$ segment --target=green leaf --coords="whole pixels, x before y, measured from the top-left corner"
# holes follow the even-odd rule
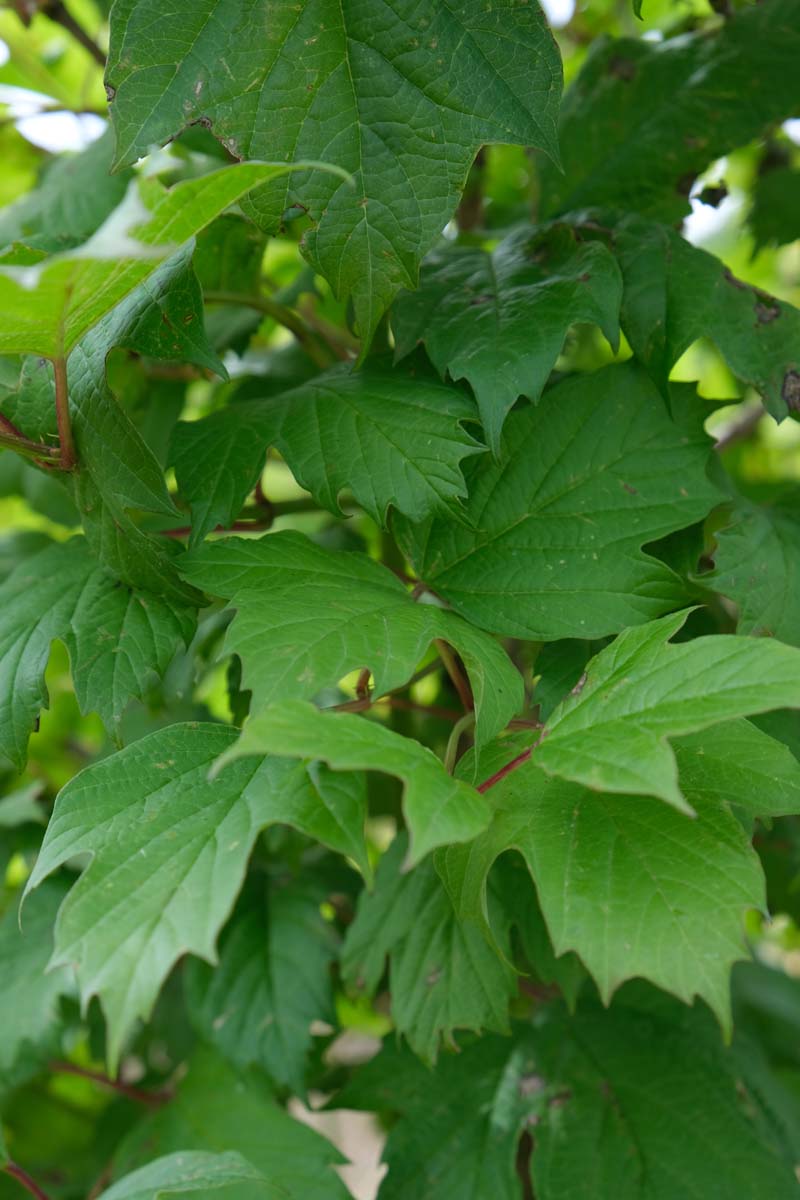
[[[115,730],[129,701],[141,698],[163,672],[177,651],[190,640],[194,629],[194,614],[154,595],[144,595],[122,586],[92,557],[82,537],[49,546],[24,561],[0,587],[0,752],[21,769],[26,760],[28,739],[47,700],[44,675],[53,639],[59,638],[69,650],[74,688],[83,713],[97,711],[110,729]]]
[[[374,891],[362,893],[354,922],[349,927],[341,956],[344,982],[373,996],[381,980],[387,958],[390,964],[391,1013],[397,1032],[405,1036],[413,1050],[428,1062],[436,1062],[441,1039],[451,1043],[455,1029],[508,1031],[508,1006],[517,989],[517,975],[507,961],[500,957],[476,925],[458,921],[451,901],[431,863],[422,864],[403,874],[401,866],[407,850],[405,837],[399,836],[382,859],[377,872]],[[511,953],[506,928],[500,933],[506,954]]]
[[[333,789],[333,801],[328,811],[312,770],[284,759],[239,762],[211,781],[208,776],[212,764],[236,739],[237,731],[228,727],[193,723],[164,728],[85,768],[61,790],[27,889],[34,889],[63,862],[88,853],[92,860],[64,902],[58,917],[53,965],[74,964],[84,1004],[95,994],[100,998],[108,1025],[108,1060],[115,1070],[126,1036],[139,1018],[147,1018],[163,981],[178,958],[189,952],[214,963],[216,939],[241,886],[250,852],[260,830],[277,821],[293,824],[311,836],[330,828],[336,840],[334,847],[357,840],[359,829],[348,829],[344,837],[335,821],[345,816],[344,788]],[[349,795],[349,814],[365,810]]]
[[[185,180],[166,191],[154,178],[132,184],[123,202],[84,246],[60,254],[33,266],[0,266],[0,353],[32,353],[50,358],[66,356],[89,330],[137,287],[146,282],[161,262],[255,186],[299,168],[289,164],[250,163],[227,167],[199,178]],[[329,169],[317,164],[317,172]]]
[[[20,926],[15,903],[8,907],[0,923],[0,960],[3,964],[3,986],[0,990],[0,1086],[13,1085],[18,1074],[28,1075],[39,1068],[58,1047],[59,999],[74,993],[73,972],[68,965],[54,971],[47,970],[53,943],[53,927],[57,911],[67,889],[59,879],[46,884],[25,909],[24,918]]]
[[[182,1151],[159,1158],[122,1178],[101,1194],[103,1200],[155,1200],[164,1195],[202,1191],[215,1191],[235,1185],[249,1184],[259,1187],[264,1197],[281,1195],[268,1187],[267,1182],[258,1170],[238,1153],[228,1152],[216,1154],[197,1151]]]
[[[766,1195],[782,1200],[797,1200],[798,1186],[791,1161],[781,1157],[773,1140],[753,1117],[759,1101],[748,1078],[742,1080],[739,1059],[721,1046],[718,1033],[701,1009],[683,1010],[675,1003],[651,994],[648,1004],[634,1004],[634,992],[627,1004],[615,1004],[609,1012],[587,1003],[575,1022],[554,1013],[536,1040],[536,1069],[545,1079],[560,1078],[564,1090],[558,1103],[536,1129],[531,1175],[535,1194],[549,1200],[692,1200],[699,1196],[730,1200],[759,1200]]]
[[[330,968],[336,948],[333,930],[320,914],[321,893],[305,882],[271,888],[254,880],[220,939],[219,963],[215,968],[191,959],[185,981],[189,1013],[196,1030],[238,1067],[261,1065],[276,1082],[290,1086],[295,1094],[304,1094],[306,1060],[311,1044],[311,1025],[314,1020],[331,1021],[333,1007]]]
[[[771,636],[794,645],[800,645],[800,523],[800,494],[791,492],[768,507],[759,507],[744,501],[737,502],[730,523],[716,533],[717,547],[714,554],[715,570],[699,580],[735,602],[739,612],[737,628],[739,633]]]
[[[769,126],[795,114],[800,104],[800,90],[793,64],[800,53],[800,7],[797,0],[771,0],[761,5],[741,8],[713,32],[703,27],[696,33],[654,41],[625,38],[596,38],[581,70],[564,98],[559,128],[563,173],[542,162],[543,210],[545,217],[590,205],[613,205],[654,216],[670,224],[679,221],[689,210],[688,196],[693,181],[704,169],[727,152],[756,139]]]
[[[194,1054],[172,1102],[144,1119],[125,1139],[116,1157],[117,1169],[128,1170],[156,1154],[168,1154],[177,1150],[240,1153],[268,1183],[267,1200],[349,1200],[350,1194],[332,1169],[332,1164],[343,1161],[337,1150],[321,1136],[293,1119],[282,1109],[257,1075],[239,1076],[211,1051],[200,1047]],[[264,1184],[242,1184],[233,1194],[236,1200],[264,1200]]]
[[[524,1167],[531,1149],[516,1155],[523,1128],[533,1129],[532,1185],[541,1200],[693,1200],[702,1195],[724,1200],[760,1200],[764,1196],[795,1200],[798,1191],[791,1158],[784,1158],[755,1116],[750,1078],[741,1079],[740,1060],[722,1046],[717,1028],[702,1009],[687,1010],[670,999],[643,988],[632,990],[608,1012],[595,1002],[584,1003],[573,1018],[559,1005],[544,1006],[533,1027],[518,1026],[513,1039],[493,1037],[463,1043],[459,1054],[443,1058],[435,1074],[389,1041],[379,1056],[360,1068],[336,1100],[341,1107],[396,1112],[384,1155],[389,1169],[380,1191],[381,1200],[460,1200],[467,1195],[517,1200],[521,1194],[517,1163]]]
[[[114,144],[113,134],[110,129],[79,154],[55,158],[47,168],[37,188],[0,212],[0,248],[21,242],[27,247],[49,254],[73,248],[88,240],[122,200],[132,176],[130,170],[110,175]]]
[[[685,611],[624,632],[589,663],[583,684],[562,702],[549,719],[535,754],[536,764],[546,771],[600,790],[655,796],[680,809],[688,809],[679,785],[677,764],[667,739],[696,732],[733,718],[785,707],[800,707],[800,651],[772,640],[719,635],[701,637],[674,645],[668,641],[687,620]]]
[[[713,726],[711,730],[682,736],[673,742],[682,791],[693,801],[697,799],[732,804],[751,817],[776,817],[800,813],[800,763],[787,746],[744,718]]]
[[[769,411],[780,421],[790,412],[800,409],[800,310],[736,279],[718,258],[691,245],[674,230],[636,217],[628,217],[614,231],[613,243],[623,275],[624,289],[621,319],[625,335],[658,384],[665,388],[671,367],[698,338],[707,337],[713,341],[735,375],[759,390]]]
[[[324,713],[304,701],[287,699],[280,704],[267,707],[249,719],[239,740],[224,753],[219,765],[251,755],[269,753],[309,759],[321,759],[335,770],[354,771],[373,770],[397,776],[405,785],[403,810],[411,834],[407,866],[418,862],[435,847],[452,842],[469,840],[486,827],[491,811],[489,804],[469,786],[449,776],[431,750],[364,717],[348,713]]]
[[[417,371],[408,372],[371,363],[359,372],[344,364],[275,397],[237,402],[201,421],[179,425],[172,456],[180,489],[191,500],[201,522],[193,530],[193,542],[199,541],[213,526],[239,510],[270,445],[276,446],[298,482],[314,494],[321,505],[340,516],[338,496],[346,488],[378,524],[384,524],[390,505],[414,520],[421,520],[433,511],[452,508],[456,499],[466,495],[460,461],[484,450],[461,426],[461,421],[475,418],[474,404],[461,392]]]
[[[641,545],[701,519],[722,497],[706,475],[709,442],[684,392],[675,394],[676,419],[670,420],[660,395],[641,369],[627,364],[569,378],[546,392],[538,406],[516,410],[505,423],[503,459],[498,463],[484,459],[466,468],[469,526],[435,518],[415,527],[398,518],[395,532],[422,579],[460,613],[482,627],[508,636],[553,640],[566,637],[596,638],[661,614],[681,603],[682,589],[677,577],[664,565],[641,551]]]
[[[769,244],[782,245],[795,241],[800,235],[800,171],[787,166],[773,166],[766,171],[762,164],[762,171],[756,179],[752,193],[752,205],[747,219],[758,250]]]
[[[535,885],[556,955],[576,952],[596,981],[605,1003],[624,981],[640,975],[690,1003],[696,994],[707,1001],[726,1028],[730,1028],[730,968],[747,954],[742,922],[747,909],[765,906],[764,882],[758,859],[741,824],[725,804],[690,793],[697,812],[695,820],[649,798],[599,794],[570,782],[552,779],[531,763],[509,774],[490,793],[497,807],[492,826],[467,847],[451,847],[440,856],[440,868],[461,919],[487,920],[485,894],[487,874],[495,859],[510,848],[522,853]],[[481,757],[481,774],[490,775],[509,760],[509,746],[501,743]]]
[[[395,1040],[387,1040],[380,1054],[361,1067],[333,1103],[344,1108],[400,1114],[391,1126],[383,1158],[389,1169],[380,1187],[379,1200],[463,1200],[466,1196],[507,1200],[520,1200],[520,1185],[515,1162],[520,1127],[526,1115],[534,1116],[550,1096],[534,1083],[532,1089],[525,1080],[536,1080],[529,1053],[509,1038],[489,1035],[461,1047],[460,1054],[442,1054],[434,1072]]]
[[[407,682],[433,639],[442,638],[462,656],[473,688],[479,741],[487,740],[506,725],[523,704],[522,679],[501,647],[490,637],[438,606],[415,602],[400,581],[388,569],[362,555],[322,549],[300,533],[282,532],[257,539],[227,538],[193,550],[181,558],[180,571],[190,583],[230,600],[237,613],[226,636],[224,651],[241,655],[245,686],[253,690],[253,711],[289,698],[310,699],[324,687],[335,684],[353,669],[370,668],[376,697]]]
[[[392,321],[398,357],[403,357],[422,342],[440,374],[468,381],[474,390],[488,442],[496,453],[505,416],[521,394],[536,402],[562,349],[569,326],[580,321],[597,323],[615,350],[619,339],[618,317],[623,285],[614,258],[597,242],[578,243],[569,227],[556,225],[537,230],[522,228],[503,240],[494,250],[448,245],[429,257],[423,265],[418,291],[402,293],[393,310]]]
[[[304,254],[330,282],[341,300],[352,296],[357,324],[366,343],[399,287],[414,287],[419,259],[436,241],[455,208],[471,162],[481,144],[495,142],[538,146],[556,158],[555,119],[562,85],[559,55],[538,5],[520,5],[504,0],[490,8],[475,0],[453,7],[405,0],[382,9],[381,19],[351,0],[313,0],[300,11],[276,10],[265,0],[253,4],[202,0],[189,14],[155,0],[125,0],[114,9],[107,82],[115,93],[110,108],[117,136],[117,164],[127,164],[198,119],[211,124],[214,134],[236,157],[285,159],[323,156],[353,174],[355,191],[315,171],[264,189],[246,207],[268,231],[276,231],[285,211],[295,206],[307,211],[313,223],[305,236]],[[254,65],[251,47],[262,46],[262,58]],[[261,114],[279,111],[281,119],[264,122]]]

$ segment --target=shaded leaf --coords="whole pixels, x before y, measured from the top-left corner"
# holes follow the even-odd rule
[[[154,1154],[170,1154],[178,1149],[219,1153],[225,1151],[241,1154],[267,1182],[266,1200],[349,1200],[350,1194],[332,1169],[332,1164],[343,1161],[337,1150],[318,1134],[291,1118],[279,1105],[258,1077],[238,1075],[211,1051],[202,1048],[193,1055],[173,1101],[148,1117],[126,1137],[116,1157],[117,1170],[129,1170]],[[231,1194],[237,1200],[265,1200],[264,1182],[240,1185]]]
[[[734,508],[731,522],[716,533],[717,547],[714,555],[715,569],[711,574],[701,577],[701,581],[735,602],[740,612],[737,627],[739,633],[772,636],[794,645],[800,645],[800,503],[797,494],[791,492],[768,507],[758,507],[741,500]]]
[[[660,395],[641,369],[628,364],[566,379],[545,393],[537,407],[525,407],[511,414],[505,425],[503,459],[498,463],[484,459],[466,467],[469,526],[434,518],[416,527],[398,517],[394,530],[422,579],[468,620],[503,635],[546,640],[600,637],[680,605],[682,588],[676,574],[640,550],[641,545],[702,518],[722,497],[706,476],[709,442],[684,390],[675,394],[676,420],[670,420]]]
[[[333,930],[320,913],[321,894],[306,883],[271,888],[256,881],[246,892],[220,939],[219,962],[215,967],[191,959],[185,983],[190,1017],[197,1030],[237,1067],[262,1066],[276,1082],[290,1086],[295,1093],[303,1095],[306,1060],[311,1043],[311,1025],[314,1020],[330,1021],[333,1009],[330,967],[336,948]]]
[[[156,596],[137,593],[121,586],[92,556],[82,537],[51,545],[23,561],[0,587],[0,751],[20,769],[26,761],[28,739],[47,700],[44,675],[53,639],[60,639],[69,650],[74,687],[82,712],[97,711],[110,729],[115,729],[131,699],[141,699],[166,668],[176,652],[190,640],[194,627],[194,613]]]
[[[583,321],[597,323],[614,349],[619,339],[618,315],[622,292],[619,270],[611,255],[598,243],[577,243],[569,227],[556,225],[532,231],[528,227],[511,234],[492,250],[450,245],[432,254],[422,266],[419,290],[401,293],[391,315],[398,357],[406,356],[421,341],[439,372],[457,380],[466,377],[476,394],[479,410],[489,445],[498,452],[500,433],[506,415],[521,394],[536,402],[560,353],[570,324]]]
[[[800,11],[797,0],[770,0],[765,4],[739,9],[714,32],[706,29],[657,42],[630,38],[595,40],[580,72],[565,97],[558,126],[564,174],[542,162],[544,214],[548,216],[589,205],[614,205],[676,223],[689,211],[688,195],[694,178],[720,156],[757,138],[768,126],[794,114],[800,104],[800,90],[794,65],[800,50]]]
[[[517,977],[512,967],[496,951],[476,925],[458,921],[450,899],[432,865],[427,862],[404,874],[401,869],[407,848],[406,838],[400,835],[382,858],[376,876],[374,891],[362,893],[354,922],[349,926],[342,953],[342,969],[345,982],[373,996],[382,977],[388,958],[392,1017],[398,1033],[404,1035],[415,1052],[427,1061],[436,1062],[440,1040],[451,1042],[455,1029],[508,1031],[508,1006],[517,989]],[[509,949],[506,928],[500,931],[506,953]]]

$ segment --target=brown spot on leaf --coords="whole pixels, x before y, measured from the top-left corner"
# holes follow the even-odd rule
[[[577,682],[571,690],[570,693],[571,696],[578,696],[582,691],[587,681],[588,676],[586,671],[584,671]]]
[[[779,317],[781,311],[779,306],[775,300],[763,294],[757,299],[755,306],[756,319],[759,324],[766,324],[770,323]]]
[[[470,301],[470,305],[473,306],[480,305],[492,301],[494,297],[490,294],[484,294],[473,297]]]
[[[639,491],[635,487],[623,481],[622,485],[625,491],[632,495],[637,495]]]
[[[637,71],[637,67],[635,63],[621,55],[614,55],[609,63],[608,70],[610,74],[624,82],[630,82],[635,78]]]
[[[800,371],[794,369],[787,372],[784,378],[782,386],[782,397],[791,412],[800,412]]]
[[[116,89],[110,85],[106,84],[105,89],[106,96],[109,103],[113,102],[116,94]]]

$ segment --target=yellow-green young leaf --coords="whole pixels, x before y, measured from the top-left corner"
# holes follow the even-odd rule
[[[290,467],[296,480],[330,510],[340,516],[339,495],[346,488],[378,524],[385,524],[390,506],[414,520],[422,520],[433,511],[452,510],[466,493],[460,461],[484,450],[462,427],[462,421],[476,421],[475,403],[458,389],[441,383],[428,369],[404,370],[370,362],[360,371],[343,364],[277,396],[234,403],[203,420],[178,426],[171,455],[180,489],[191,501],[200,519],[193,527],[193,543],[201,540],[219,518],[238,513],[269,446],[274,444]]]
[[[710,574],[699,577],[698,582],[710,587],[737,603],[739,614],[737,628],[739,633],[771,636],[794,645],[800,645],[800,494],[794,489],[769,506],[761,507],[739,500],[733,511],[731,522],[716,533],[715,570]]]
[[[183,1150],[155,1160],[125,1176],[101,1193],[101,1200],[157,1200],[162,1196],[198,1192],[212,1192],[237,1186],[248,1185],[257,1189],[265,1200],[279,1200],[281,1193],[271,1187],[260,1171],[238,1153],[229,1151],[218,1154],[192,1150]]]
[[[253,755],[276,754],[311,760],[320,759],[336,771],[377,771],[397,776],[404,784],[403,810],[410,833],[410,848],[406,865],[413,865],[438,846],[471,839],[484,829],[491,816],[490,804],[470,786],[447,774],[440,760],[426,747],[362,716],[349,713],[324,713],[304,701],[287,700],[264,709],[249,719],[239,740],[224,752],[218,766]]]
[[[475,392],[487,440],[496,453],[505,416],[521,394],[536,402],[561,351],[569,326],[580,321],[597,323],[615,350],[619,339],[619,308],[623,289],[619,269],[607,248],[596,242],[578,242],[570,227],[559,225],[514,231],[493,250],[447,245],[428,257],[422,267],[419,289],[401,294],[393,309],[392,322],[398,357],[404,357],[421,342],[442,376],[468,380]]]
[[[599,637],[656,616],[685,602],[684,589],[675,573],[640,549],[642,545],[701,519],[724,497],[707,476],[710,442],[703,430],[694,389],[675,389],[672,420],[661,395],[642,369],[627,363],[568,378],[545,393],[537,407],[522,407],[506,419],[500,463],[485,457],[465,466],[469,498],[465,507],[467,524],[435,517],[418,526],[398,517],[393,527],[421,578],[465,617],[484,628],[509,636],[546,640]]]
[[[324,158],[352,173],[355,191],[315,170],[262,190],[247,207],[267,229],[276,230],[285,211],[295,205],[308,212],[314,225],[305,235],[305,257],[329,280],[340,299],[352,296],[358,327],[366,342],[400,286],[414,287],[419,259],[436,241],[455,208],[471,162],[482,144],[496,142],[539,146],[556,159],[555,120],[562,88],[559,54],[538,4],[475,0],[457,5],[399,0],[376,11],[362,0],[310,0],[298,9],[277,7],[268,0],[201,0],[190,9],[156,0],[122,0],[113,10],[107,83],[114,93],[110,109],[117,136],[117,163],[126,165],[195,121],[208,122],[217,138],[238,158]]]
[[[274,822],[288,823],[338,849],[363,840],[364,794],[359,790],[342,805],[344,787],[328,792],[325,774],[285,758],[239,762],[209,780],[211,765],[235,742],[237,731],[226,726],[195,724],[172,725],[140,739],[114,755],[88,766],[61,790],[28,886],[29,892],[64,862],[88,853],[92,860],[67,897],[57,919],[53,965],[74,964],[84,1004],[97,994],[108,1022],[108,1060],[115,1070],[127,1034],[139,1018],[146,1018],[171,967],[186,952],[214,962],[216,939],[240,889],[253,843],[261,830]],[[340,819],[349,822],[345,830],[338,829]]]
[[[675,644],[668,640],[681,629],[687,615],[684,611],[624,632],[589,663],[585,675],[573,691],[555,710],[545,726],[540,745],[533,751],[536,764],[547,772],[599,790],[655,796],[678,808],[691,811],[679,785],[677,764],[669,740],[734,718],[782,708],[800,708],[800,650],[772,640],[720,635],[706,636]]]
[[[245,889],[232,918],[220,939],[219,962],[213,967],[194,958],[188,962],[184,980],[189,1015],[199,1034],[239,1068],[261,1065],[277,1083],[289,1086],[295,1094],[304,1095],[306,1062],[312,1039],[312,1021],[334,1021],[331,964],[336,952],[336,937],[332,925],[324,919],[319,909],[326,892],[312,881],[296,881],[284,886],[268,886],[264,880],[254,879]]]
[[[237,1187],[233,1200],[351,1200],[350,1193],[331,1167],[345,1159],[328,1141],[313,1130],[293,1119],[271,1094],[262,1077],[235,1073],[215,1052],[201,1045],[190,1058],[172,1101],[138,1122],[123,1140],[114,1158],[117,1170],[130,1170],[154,1156],[178,1151],[233,1152],[240,1154],[260,1173],[263,1182]]]
[[[794,65],[800,52],[800,3],[796,0],[768,0],[763,4],[741,8],[713,32],[707,29],[657,42],[630,38],[596,38],[581,71],[565,96],[559,126],[563,173],[542,161],[543,215],[549,216],[589,205],[607,204],[652,215],[669,223],[678,222],[689,210],[689,194],[694,178],[720,156],[759,137],[763,130],[799,111],[800,87]]]
[[[184,180],[167,190],[155,179],[143,179],[132,183],[123,202],[84,245],[30,266],[0,266],[0,353],[8,354],[29,352],[51,358],[65,356],[94,325],[155,271],[160,263],[254,187],[299,168],[291,164],[251,163],[228,167],[197,179]],[[329,169],[318,163],[316,169],[323,172]]]
[[[475,698],[477,737],[483,742],[503,728],[523,704],[522,679],[503,649],[493,638],[437,605],[415,602],[403,584],[386,568],[363,555],[326,550],[297,532],[281,532],[258,539],[228,538],[199,547],[180,558],[180,570],[185,579],[208,592],[229,599],[237,612],[226,636],[225,649],[242,657],[244,684],[253,691],[253,711],[289,698],[312,699],[323,687],[334,685],[350,671],[367,668],[373,673],[375,695],[381,695],[407,682],[433,639],[445,639],[463,657]]]
[[[449,1044],[456,1029],[508,1031],[508,1004],[517,991],[517,975],[509,963],[508,920],[498,932],[504,956],[499,954],[475,923],[459,921],[449,896],[429,861],[406,873],[401,872],[408,842],[401,834],[384,855],[377,870],[374,891],[362,893],[354,922],[349,926],[342,953],[342,969],[345,983],[372,996],[379,985],[388,959],[392,1017],[398,1033],[404,1035],[415,1052],[427,1061],[436,1062],[441,1039]]]
[[[157,596],[133,591],[119,582],[94,559],[82,537],[52,545],[24,560],[0,587],[0,753],[20,769],[26,761],[28,740],[42,708],[48,706],[44,675],[53,639],[60,639],[69,651],[74,688],[83,713],[97,711],[110,729],[115,730],[130,699],[140,699],[168,665],[176,652],[191,639],[195,623],[195,612]]]
[[[692,793],[695,820],[647,796],[621,796],[594,792],[571,782],[552,779],[530,762],[505,776],[488,794],[497,806],[491,827],[467,847],[450,847],[436,858],[460,918],[489,924],[485,891],[488,872],[497,856],[512,848],[522,854],[536,886],[540,904],[557,956],[574,950],[594,977],[605,1003],[624,981],[640,975],[689,1003],[698,994],[713,1008],[726,1028],[730,1027],[730,968],[735,961],[748,955],[742,927],[746,910],[765,906],[763,872],[742,825],[723,802]],[[516,741],[495,744],[481,756],[480,773],[489,777],[510,758]]]

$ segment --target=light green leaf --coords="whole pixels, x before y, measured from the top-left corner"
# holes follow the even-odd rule
[[[676,738],[673,743],[681,788],[690,801],[700,800],[734,804],[750,817],[773,817],[800,814],[800,763],[787,746],[744,718],[714,726],[709,730]]]
[[[627,364],[571,377],[546,392],[537,407],[525,407],[511,414],[505,425],[503,458],[499,464],[485,458],[465,470],[469,494],[465,513],[472,527],[434,518],[416,527],[399,517],[393,527],[423,580],[471,622],[504,635],[545,640],[599,637],[659,615],[681,603],[682,587],[674,572],[640,550],[641,545],[701,519],[723,496],[706,476],[710,443],[684,391],[674,394],[675,420],[669,418],[662,398],[641,369]]]
[[[0,993],[0,1082],[4,1087],[13,1086],[16,1074],[21,1071],[25,1076],[33,1072],[58,1048],[59,997],[74,995],[74,975],[68,964],[55,971],[47,971],[53,945],[53,925],[66,889],[60,879],[47,883],[25,909],[23,922],[19,924],[16,904],[10,904],[0,922],[0,960],[3,964],[3,985]]]
[[[391,315],[398,357],[403,357],[422,342],[440,374],[468,381],[474,390],[488,442],[497,453],[500,434],[505,417],[521,394],[536,402],[561,351],[568,328],[575,322],[595,322],[615,349],[619,339],[618,313],[623,289],[618,266],[603,245],[590,242],[578,243],[569,227],[556,225],[535,230],[526,227],[508,236],[493,250],[449,245],[431,255],[422,266],[419,290],[401,293]]]
[[[346,488],[378,524],[384,524],[390,506],[418,521],[433,511],[452,508],[456,499],[466,495],[460,461],[484,450],[460,425],[476,416],[473,403],[463,393],[420,370],[409,371],[371,363],[360,371],[343,364],[275,397],[237,402],[201,421],[179,426],[172,454],[179,486],[198,512],[200,524],[193,532],[193,541],[199,541],[217,520],[239,509],[269,446],[275,444],[299,483],[313,493],[323,506],[341,516],[338,495]],[[210,477],[200,472],[211,465]]]
[[[352,771],[373,770],[397,776],[405,785],[403,810],[411,834],[407,866],[418,862],[435,847],[452,842],[469,840],[486,827],[491,815],[490,805],[469,786],[448,775],[439,759],[426,747],[364,717],[348,713],[324,713],[304,701],[287,699],[279,704],[264,709],[249,719],[239,740],[225,752],[218,766],[250,755],[270,753],[308,759],[320,759],[336,770]]]
[[[717,547],[714,554],[715,568],[711,574],[700,577],[699,581],[735,601],[740,612],[737,627],[739,633],[771,636],[794,645],[800,645],[800,496],[792,491],[769,506],[761,508],[744,501],[739,502],[734,509],[731,522],[716,533]]]
[[[46,824],[46,818],[44,809],[39,799],[43,790],[43,783],[39,781],[23,786],[0,799],[0,829],[11,829],[29,823],[42,825]]]
[[[305,883],[268,887],[261,881],[253,881],[220,939],[219,964],[214,968],[195,959],[190,960],[184,983],[190,1017],[197,1031],[238,1067],[261,1065],[276,1082],[289,1086],[295,1094],[304,1094],[306,1060],[311,1044],[311,1025],[314,1020],[331,1021],[333,1010],[330,966],[337,948],[332,926],[320,914],[320,903],[325,894]]]
[[[459,922],[450,899],[430,862],[402,874],[402,863],[407,850],[405,837],[400,835],[380,861],[373,892],[362,892],[354,922],[349,926],[342,953],[342,972],[346,983],[373,996],[389,959],[390,966],[391,1013],[397,1032],[405,1036],[413,1050],[428,1062],[436,1062],[440,1041],[451,1042],[455,1029],[508,1031],[508,1006],[517,989],[517,975],[506,959],[501,958],[475,923]],[[506,955],[510,956],[507,923],[500,933]]]
[[[353,174],[355,191],[316,171],[265,188],[246,207],[267,230],[276,230],[285,211],[295,205],[308,212],[313,225],[305,235],[304,254],[343,300],[352,295],[357,324],[366,343],[399,287],[414,287],[419,259],[434,244],[454,210],[474,155],[482,144],[496,142],[539,146],[556,158],[555,119],[561,91],[561,63],[539,5],[500,0],[489,8],[478,0],[454,6],[400,0],[376,13],[351,0],[312,0],[299,10],[275,9],[269,0],[195,3],[190,13],[157,0],[124,0],[114,8],[107,82],[115,93],[110,108],[117,136],[117,163],[127,164],[198,119],[210,123],[216,137],[238,158],[326,158]],[[263,114],[280,111],[280,119],[264,121]],[[256,63],[251,55],[254,44],[263,50]]]
[[[559,126],[563,174],[542,161],[543,212],[546,217],[588,205],[608,204],[654,216],[672,225],[689,212],[689,191],[696,176],[727,152],[757,139],[765,129],[798,112],[800,90],[794,65],[800,52],[800,7],[797,0],[769,0],[764,4],[740,8],[713,32],[706,28],[658,42],[631,38],[596,38],[581,70],[565,96]]]
[[[407,682],[433,639],[442,638],[462,656],[474,691],[478,740],[486,740],[503,728],[523,704],[522,680],[503,649],[490,637],[438,606],[415,602],[400,581],[388,569],[362,555],[325,550],[297,532],[282,532],[257,539],[230,538],[214,542],[182,556],[179,567],[185,579],[210,593],[230,599],[237,613],[226,636],[225,651],[241,655],[244,684],[253,691],[253,712],[273,702],[293,698],[310,699],[324,687],[335,684],[350,671],[368,667],[373,674],[376,697]]]
[[[535,753],[536,764],[546,771],[600,790],[655,796],[678,808],[688,809],[679,785],[677,765],[667,739],[702,730],[729,719],[786,707],[800,707],[800,651],[769,639],[754,639],[723,635],[706,636],[674,645],[667,640],[683,626],[685,611],[626,631],[589,663],[584,681],[551,715]]]
[[[151,276],[160,263],[254,187],[299,168],[291,164],[251,163],[226,168],[198,178],[182,181],[167,191],[154,179],[143,179],[131,184],[125,200],[84,245],[31,266],[0,266],[0,353],[32,353],[50,358],[68,355],[82,337],[131,292]],[[317,172],[329,169],[317,164]]]
[[[636,217],[627,217],[614,229],[613,244],[623,274],[624,288],[621,318],[623,329],[636,355],[644,362],[654,379],[664,388],[672,366],[696,339],[707,337],[713,341],[735,375],[758,390],[771,414],[781,421],[790,412],[800,410],[800,310],[736,279],[718,258],[688,243],[676,230]]]
[[[490,829],[467,847],[452,847],[438,856],[439,867],[461,919],[487,920],[485,891],[488,872],[496,857],[511,848],[520,851],[531,873],[556,955],[576,951],[596,982],[606,1004],[623,981],[640,975],[690,1003],[696,994],[703,997],[729,1029],[731,964],[747,955],[742,925],[745,911],[765,905],[764,875],[743,827],[723,803],[690,794],[698,814],[694,820],[650,798],[599,794],[570,782],[552,779],[530,762],[507,776],[490,793],[498,809]],[[481,774],[490,775],[509,759],[510,746],[501,743],[482,756]]]
[[[240,762],[210,781],[209,768],[236,739],[237,731],[226,726],[194,724],[174,725],[144,737],[114,755],[88,766],[61,790],[28,886],[29,892],[62,863],[88,853],[92,860],[69,894],[58,916],[53,964],[74,963],[84,1004],[95,994],[100,998],[108,1023],[108,1060],[115,1070],[125,1038],[137,1020],[148,1017],[161,985],[177,959],[188,952],[214,963],[216,936],[229,914],[242,882],[250,852],[259,831],[275,821],[285,821],[316,837],[318,828],[332,828],[339,844],[343,839],[336,826],[337,810],[326,811],[312,772],[283,758]],[[356,841],[359,831],[347,829],[347,841]]]
[[[48,254],[73,248],[89,238],[122,200],[132,175],[129,170],[110,175],[114,144],[113,133],[109,128],[100,138],[93,142],[82,153],[54,158],[44,173],[38,187],[0,212],[0,248],[21,242],[27,247]]]
[[[126,1137],[116,1155],[117,1169],[128,1170],[157,1154],[186,1150],[214,1152],[231,1151],[241,1154],[268,1183],[266,1200],[352,1200],[350,1194],[331,1166],[344,1160],[337,1150],[321,1136],[289,1116],[258,1077],[238,1075],[213,1052],[202,1047],[195,1052],[172,1102],[146,1117]],[[233,1194],[236,1200],[265,1200],[264,1183],[240,1185]]]
[[[116,728],[130,699],[140,699],[164,671],[176,652],[190,640],[194,627],[194,614],[154,595],[144,595],[122,586],[92,557],[82,537],[49,546],[24,561],[0,587],[0,752],[21,769],[27,757],[27,743],[41,709],[48,704],[44,676],[52,641],[59,638],[69,650],[74,686],[82,712],[97,711],[111,730]]]
[[[102,1193],[102,1200],[157,1200],[159,1196],[207,1191],[212,1192],[235,1185],[249,1184],[259,1187],[266,1200],[281,1195],[270,1187],[259,1171],[238,1153],[229,1151],[217,1154],[198,1151],[182,1151],[159,1158],[123,1177]]]

